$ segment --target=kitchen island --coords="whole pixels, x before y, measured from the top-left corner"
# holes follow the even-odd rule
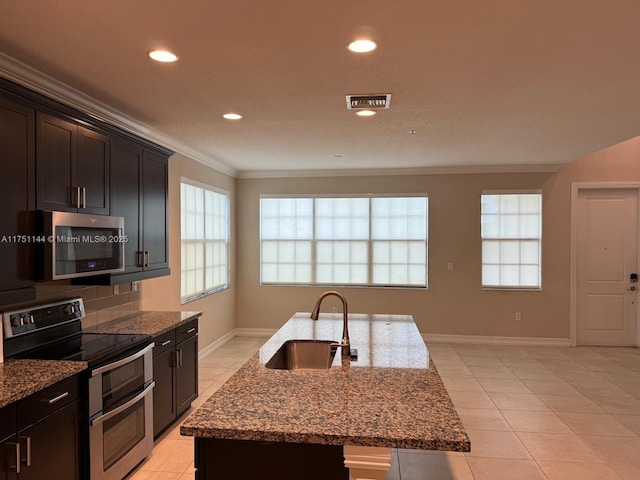
[[[407,315],[349,314],[349,328],[352,348],[359,349],[356,361],[344,361],[338,351],[329,370],[293,370],[269,369],[264,366],[284,342],[291,339],[340,340],[342,333],[342,315],[322,313],[317,321],[311,320],[309,313],[297,313],[211,397],[182,424],[181,434],[195,436],[197,478],[223,478],[231,472],[235,478],[248,478],[258,471],[275,467],[278,478],[349,478],[349,469],[353,478],[385,478],[390,464],[391,448],[430,450],[470,451],[470,441],[455,410],[412,317]],[[251,470],[251,464],[258,464],[259,470]]]

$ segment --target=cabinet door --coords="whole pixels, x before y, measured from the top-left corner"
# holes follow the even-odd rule
[[[153,366],[155,386],[153,393],[154,436],[156,436],[176,418],[174,381],[173,381],[175,358],[176,354],[174,349],[172,348],[158,355],[153,357]]]
[[[150,270],[168,268],[168,163],[166,158],[145,151],[143,155],[142,172],[142,206],[143,250],[148,253],[145,268]]]
[[[198,388],[197,335],[177,345],[179,363],[176,369],[176,395],[177,411],[178,415],[190,407],[192,402],[198,395]]]
[[[18,433],[18,440],[23,451],[19,480],[78,480],[82,478],[81,431],[82,412],[80,401],[76,401],[64,407],[31,426]]]
[[[71,183],[71,171],[76,159],[76,147],[77,125],[43,113],[37,112],[36,158],[37,166],[37,209],[73,212],[77,210],[78,200],[76,191]]]
[[[110,146],[110,207],[111,215],[124,217],[125,221],[124,233],[128,237],[128,241],[125,245],[125,272],[128,273],[140,271],[138,251],[142,250],[141,239],[139,231],[140,212],[139,208],[140,202],[140,175],[139,171],[142,161],[142,149],[127,142],[112,140]]]
[[[97,132],[78,126],[77,145],[77,161],[73,167],[71,183],[72,187],[80,188],[82,208],[78,212],[109,215],[109,138]]]
[[[35,207],[35,110],[0,98],[0,190],[3,202],[0,212],[0,235],[35,235],[35,219],[32,211]],[[34,243],[12,241],[0,243],[0,304],[12,303],[35,299],[35,286]]]
[[[17,457],[20,452],[18,450],[15,433],[11,436],[0,440],[0,480],[17,480],[16,466],[18,461]]]

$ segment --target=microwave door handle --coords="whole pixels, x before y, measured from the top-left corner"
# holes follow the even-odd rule
[[[155,382],[151,382],[144,390],[130,400],[116,408],[96,418],[89,423],[91,427],[98,425],[112,418],[125,410],[133,405],[141,399],[145,397],[155,386]]]
[[[150,345],[134,354],[122,359],[112,363],[102,366],[91,371],[91,377],[94,377],[103,373],[114,369],[124,365],[140,357],[144,356],[147,352],[151,351],[154,346],[154,343],[151,343]]]
[[[82,207],[80,208],[86,208],[86,187],[81,187],[82,195]]]

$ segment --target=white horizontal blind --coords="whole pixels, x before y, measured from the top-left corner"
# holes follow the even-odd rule
[[[541,235],[542,195],[533,193],[515,194],[483,194],[481,200],[482,271],[482,285],[486,287],[507,288],[541,288]]]
[[[427,287],[427,196],[415,197],[353,197],[261,198],[261,283],[266,284],[307,284],[396,286]]]
[[[227,194],[183,182],[181,186],[181,296],[182,300],[195,298],[227,287],[228,281],[228,235],[229,213],[229,198]]]

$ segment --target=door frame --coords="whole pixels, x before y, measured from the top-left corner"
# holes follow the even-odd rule
[[[607,189],[611,190],[622,189],[636,189],[639,194],[639,205],[640,203],[640,182],[574,182],[571,184],[570,223],[570,346],[577,346],[577,242],[578,238],[577,234],[578,220],[578,197],[581,190],[592,190]],[[637,315],[637,323],[635,345],[640,347],[640,301],[636,303]],[[638,261],[640,264],[640,215],[639,213],[638,224]]]

